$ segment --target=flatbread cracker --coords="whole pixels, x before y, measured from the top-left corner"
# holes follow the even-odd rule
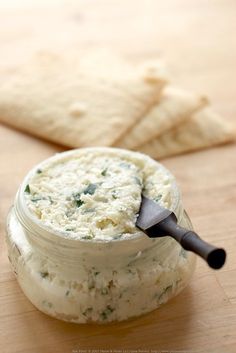
[[[185,91],[168,85],[163,91],[159,101],[144,118],[139,121],[129,132],[115,144],[116,146],[131,149],[139,148],[142,145],[161,135],[170,129],[178,125],[186,119],[192,113],[207,104],[207,98],[194,94]]]
[[[86,69],[85,65],[79,64],[86,62],[86,58],[82,58],[54,53],[45,53],[31,60],[28,64],[6,73],[2,78],[0,84],[0,121],[40,137],[71,147],[95,146],[100,145],[107,146],[111,145],[131,127],[141,119],[157,101],[164,82],[163,78],[152,83],[147,83],[136,70],[130,69],[129,75],[123,73],[117,69],[117,74],[111,75],[112,62],[102,62],[103,68],[109,67],[107,76],[105,69],[95,71],[96,61],[92,66],[92,58],[87,58],[91,65]],[[115,68],[119,67],[116,62]]]
[[[235,132],[229,124],[222,119],[209,108],[207,107],[195,113],[184,123],[180,125],[175,129],[174,129],[146,144],[139,148],[139,151],[147,154],[156,159],[164,158],[179,154],[206,148],[216,145],[227,143],[235,140],[236,136]]]

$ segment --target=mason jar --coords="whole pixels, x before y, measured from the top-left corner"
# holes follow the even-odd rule
[[[14,204],[10,210],[7,221],[7,230],[6,239],[10,261],[21,289],[36,308],[49,315],[62,320],[77,323],[105,323],[129,319],[149,312],[157,308],[179,293],[187,285],[195,267],[195,255],[191,252],[185,251],[175,240],[168,236],[152,239],[139,230],[127,237],[114,237],[108,240],[65,237],[63,233],[46,225],[40,221],[30,212],[25,199],[25,191],[30,179],[37,171],[53,164],[95,151],[99,154],[133,156],[140,160],[155,163],[170,180],[170,202],[169,207],[175,214],[181,226],[192,229],[190,220],[182,205],[180,190],[170,172],[159,163],[140,153],[112,148],[87,148],[64,152],[50,158],[32,169],[26,176],[17,193]]]

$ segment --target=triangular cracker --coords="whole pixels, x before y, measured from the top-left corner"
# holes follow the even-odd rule
[[[190,93],[180,89],[168,85],[163,91],[161,95],[160,100],[151,110],[148,114],[143,117],[125,136],[118,141],[115,145],[120,147],[134,149],[161,135],[170,129],[178,125],[182,122],[192,113],[201,107],[207,104],[207,99],[198,95]]]
[[[157,100],[163,85],[163,79],[157,80],[153,83],[148,83],[141,77],[139,72],[131,69],[128,76],[127,70],[117,70],[118,74],[111,75],[112,67],[112,62],[102,62],[103,68],[96,73],[96,62],[92,63],[92,58],[88,56],[88,61],[92,64],[88,70],[82,63],[86,62],[86,58],[81,58],[81,66],[79,57],[49,53],[37,57],[26,65],[3,75],[0,84],[0,121],[48,140],[72,147],[76,147],[100,145],[111,145],[131,127],[142,118]],[[117,63],[113,66],[118,68]]]
[[[139,148],[139,151],[147,154],[156,159],[159,159],[204,148],[233,141],[236,137],[235,133],[230,125],[222,119],[209,108],[205,108],[195,113],[184,123],[180,125],[175,129],[171,130],[165,134],[144,145]]]

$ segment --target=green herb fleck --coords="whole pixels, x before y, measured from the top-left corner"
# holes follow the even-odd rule
[[[31,198],[32,203],[33,202],[37,202],[42,200],[45,199],[39,196],[35,196]]]
[[[88,185],[83,192],[85,195],[88,194],[92,195],[94,194],[97,187],[97,184],[92,184],[92,183]],[[79,208],[80,207],[84,204],[84,201],[81,200],[81,193],[75,193],[77,194],[73,194],[73,198],[75,202],[77,207]]]
[[[86,316],[92,312],[93,310],[93,308],[92,307],[88,307],[82,314],[82,315]]]
[[[84,200],[83,202],[80,198],[75,198],[75,202],[77,207],[79,208],[80,207],[84,204]]]
[[[70,294],[70,290],[67,290],[65,294],[67,296]]]
[[[85,213],[91,213],[95,212],[95,208],[87,208],[82,212]]]
[[[132,166],[128,163],[123,162],[119,164],[120,166],[121,167],[125,169],[130,169],[131,167]]]
[[[90,183],[84,191],[85,196],[86,194],[93,195],[95,192],[97,188],[97,184],[95,184],[91,183],[91,185]]]
[[[49,199],[50,204],[53,204],[53,200],[52,200],[51,196],[48,196],[48,201]]]
[[[121,238],[122,236],[122,234],[118,234],[112,237],[114,238],[112,239],[116,240]]]
[[[43,173],[42,172],[42,170],[41,169],[37,169],[36,173],[39,174]]]
[[[24,191],[27,193],[28,193],[32,192],[30,191],[30,187],[29,184],[27,184]]]
[[[100,315],[101,315],[102,319],[105,320],[109,317],[108,316],[116,309],[112,308],[109,304],[108,306],[107,304],[106,309],[103,310]]]
[[[40,272],[41,277],[44,278],[48,277],[49,275],[50,274],[46,271],[44,272]]]
[[[105,168],[101,173],[102,176],[106,176],[107,172],[107,168]]]
[[[90,235],[85,235],[87,236],[83,236],[82,239],[92,239],[94,238]]]
[[[134,180],[135,180],[137,184],[141,186],[142,184],[141,180],[136,176],[134,176]]]
[[[43,305],[48,307],[51,308],[52,308],[53,304],[52,303],[47,301],[48,300],[43,300],[42,303]]]
[[[162,196],[162,194],[161,194],[157,195],[157,196],[154,200],[157,202],[161,200]]]
[[[84,201],[83,201],[79,199],[80,200],[76,200],[76,206],[79,207],[83,205],[84,203]]]
[[[96,276],[101,272],[97,271],[93,273],[95,274],[94,275]]]
[[[173,285],[171,285],[167,286],[164,290],[163,293],[165,293],[171,289],[172,289]]]
[[[117,195],[116,191],[112,191],[112,197],[113,199],[117,199],[118,198]]]
[[[75,200],[76,205],[78,208],[84,204],[84,203],[85,202],[80,199],[81,195],[80,193],[75,193],[77,194],[73,194],[74,202]]]
[[[172,289],[173,285],[171,285],[173,284],[169,285],[165,288],[163,290],[161,294],[158,293],[158,300],[160,300],[166,293]]]

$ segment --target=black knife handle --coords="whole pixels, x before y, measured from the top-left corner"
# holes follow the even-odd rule
[[[191,251],[197,254],[203,258],[208,264],[211,268],[216,269],[220,269],[224,265],[226,258],[226,251],[222,248],[218,248],[210,244],[203,240],[193,231],[184,228],[180,226],[176,223],[176,218],[173,213],[164,220],[160,222],[157,226],[152,227],[152,228],[156,227],[156,230],[158,229],[158,234],[162,233],[164,235],[168,235],[172,237],[181,244],[184,249]],[[152,229],[152,236],[154,236],[155,230]]]

